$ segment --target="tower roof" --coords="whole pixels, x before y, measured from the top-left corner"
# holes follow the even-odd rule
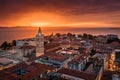
[[[38,33],[37,35],[39,36],[42,36],[41,28],[39,26]]]
[[[41,28],[39,27],[38,33],[41,33]]]

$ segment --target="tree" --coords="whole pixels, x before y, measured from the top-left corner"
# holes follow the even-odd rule
[[[107,44],[109,44],[116,41],[119,42],[119,39],[117,38],[113,38],[115,39],[109,39],[107,40]]]
[[[60,33],[56,33],[56,36],[59,37],[60,37]]]
[[[73,34],[71,35],[74,37],[77,35]]]
[[[12,42],[13,46],[16,46],[16,40],[13,40]]]
[[[86,39],[88,35],[85,33],[83,33],[83,38]]]
[[[52,42],[53,40],[53,38],[50,38],[49,41]]]
[[[94,39],[93,35],[91,35],[89,34],[88,36],[90,40],[93,40]]]
[[[72,37],[72,33],[67,33],[67,37]]]
[[[6,40],[5,43],[4,41],[0,47],[4,50],[6,50],[8,46],[8,44]]]

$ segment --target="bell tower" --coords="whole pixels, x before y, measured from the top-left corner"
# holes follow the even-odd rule
[[[41,28],[39,26],[38,32],[36,36],[36,57],[38,57],[44,54],[44,36],[41,31]]]

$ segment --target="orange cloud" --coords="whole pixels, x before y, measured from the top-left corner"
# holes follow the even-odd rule
[[[4,0],[0,2],[0,26],[33,26],[39,24],[42,26],[65,26],[82,27],[120,27],[120,8],[119,10],[120,4],[120,0],[33,0]]]

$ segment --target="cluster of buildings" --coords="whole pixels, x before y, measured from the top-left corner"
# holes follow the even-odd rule
[[[16,47],[15,45],[12,49],[5,51],[1,50],[0,53],[0,80],[120,80],[120,43],[116,42],[113,42],[109,44],[106,44],[107,39],[117,38],[117,35],[112,35],[112,34],[105,36],[104,35],[100,35],[96,37],[92,40],[87,38],[86,39],[82,37],[77,35],[73,36],[69,36],[66,34],[60,35],[59,37],[55,35],[49,36],[44,36],[42,33],[40,27],[39,29],[36,38],[32,38],[19,40],[16,41]]]

